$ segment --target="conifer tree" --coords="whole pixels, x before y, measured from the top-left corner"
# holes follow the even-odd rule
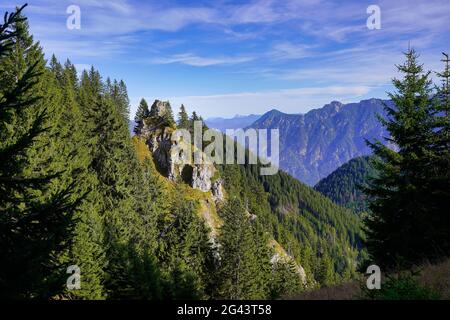
[[[111,98],[102,96],[94,107],[92,121],[94,122],[92,134],[96,141],[96,148],[93,153],[92,166],[97,175],[98,181],[97,189],[102,199],[100,211],[104,226],[104,244],[108,265],[105,286],[110,297],[114,298],[132,296],[132,289],[128,280],[131,273],[130,262],[132,258],[130,251],[134,249],[129,243],[132,233],[132,226],[137,224],[137,217],[134,210],[135,204],[131,188],[132,170],[130,163],[132,154],[129,147],[128,134],[119,106],[116,106]]]
[[[176,123],[174,117],[173,111],[169,103],[166,114],[164,115],[164,119],[166,123],[165,125],[169,127],[176,127]]]
[[[207,284],[211,274],[209,270],[212,253],[207,235],[209,232],[204,223],[195,215],[196,205],[192,202],[177,198],[171,209],[172,214],[160,216],[159,227],[160,233],[158,237],[159,246],[157,255],[163,271],[164,287],[164,297],[172,299],[192,299],[207,298],[210,293],[207,292]]]
[[[109,298],[137,298],[143,295],[147,297],[155,297],[159,295],[158,291],[148,285],[158,283],[159,273],[153,257],[155,233],[151,227],[147,229],[155,219],[152,204],[155,200],[151,198],[148,191],[142,189],[146,179],[143,169],[139,163],[128,132],[127,121],[123,114],[124,100],[119,97],[127,97],[125,90],[118,95],[116,89],[121,87],[113,83],[111,92],[107,89],[104,95],[101,90],[104,86],[96,71],[92,70],[86,81],[92,87],[81,91],[101,93],[97,99],[93,99],[89,119],[91,129],[90,134],[93,145],[91,168],[95,171],[98,181],[97,190],[100,196],[100,213],[103,223],[105,252],[107,263],[104,285]],[[142,283],[142,279],[153,280],[147,284]]]
[[[424,175],[428,181],[427,188],[427,192],[424,196],[424,205],[429,211],[429,215],[430,223],[434,223],[434,229],[432,232],[432,241],[434,250],[438,251],[434,253],[439,259],[439,255],[450,256],[450,235],[448,231],[450,228],[450,218],[446,211],[448,211],[448,199],[450,199],[450,89],[449,85],[450,75],[449,58],[447,54],[443,53],[444,71],[437,73],[441,81],[441,86],[437,86],[435,96],[431,103],[432,113],[432,141],[427,150],[423,162],[425,169]]]
[[[65,153],[70,156],[71,161],[65,165],[77,171],[81,178],[80,192],[87,192],[88,194],[73,219],[74,231],[69,243],[70,247],[60,255],[60,263],[67,266],[72,265],[78,266],[82,272],[83,278],[81,290],[67,290],[62,294],[67,297],[79,299],[100,299],[105,297],[102,281],[104,276],[105,260],[105,252],[103,248],[103,235],[102,222],[99,215],[98,194],[96,189],[97,181],[95,173],[89,169],[90,161],[90,151],[85,142],[88,138],[84,127],[82,114],[78,102],[76,89],[79,85],[72,82],[77,80],[76,71],[73,65],[68,60],[63,70],[63,78],[60,84],[61,98],[60,104],[63,109],[58,122],[58,131],[63,138],[61,146],[59,147],[60,153]],[[59,64],[56,60],[54,64]]]
[[[149,116],[150,112],[149,107],[147,101],[143,98],[142,98],[139,105],[136,113],[135,120],[136,125],[134,131],[136,133],[138,133],[138,129],[141,124],[142,126],[142,121]]]
[[[220,256],[220,271],[219,294],[221,298],[234,300],[241,299],[261,299],[265,298],[265,288],[261,288],[257,275],[259,274],[258,258],[253,235],[249,220],[244,207],[241,201],[237,199],[231,199],[225,206],[220,214],[224,222],[219,239],[221,245]]]
[[[194,111],[191,116],[190,119],[190,124],[191,128],[194,128],[194,124],[196,121],[200,121],[200,118],[196,112]]]
[[[393,84],[398,91],[389,95],[396,107],[385,107],[389,118],[380,120],[392,136],[387,140],[398,146],[398,152],[390,149],[379,142],[369,143],[375,155],[382,160],[375,162],[379,173],[379,177],[374,178],[366,191],[371,198],[370,208],[373,214],[367,219],[368,233],[368,239],[367,244],[374,261],[384,267],[405,266],[436,256],[443,244],[436,241],[435,232],[440,219],[444,218],[441,210],[428,201],[433,197],[430,193],[434,187],[429,175],[430,148],[434,139],[433,124],[432,89],[429,72],[424,72],[422,65],[418,64],[418,56],[414,50],[410,49],[406,54],[406,63],[397,67],[404,77],[400,80],[394,79]]]
[[[130,120],[129,119],[129,112],[130,104],[126,85],[123,80],[118,81],[114,79],[113,83],[109,78],[106,85],[106,90],[110,96],[114,101],[119,110],[119,112],[126,121]]]
[[[272,273],[272,277],[270,280],[270,299],[277,299],[285,296],[289,296],[300,293],[303,286],[299,275],[296,270],[297,267],[294,260],[285,261],[281,260],[274,263]]]
[[[79,81],[77,71],[75,66],[68,58],[64,64],[64,72],[68,75],[70,82],[73,86],[74,91],[77,93],[77,97],[78,99],[79,85]]]
[[[194,110],[189,120],[189,124],[188,128],[192,136],[194,135],[194,125],[196,121],[200,121],[200,117],[198,115]]]
[[[325,286],[328,286],[333,284],[335,279],[334,278],[334,268],[333,263],[330,257],[326,252],[321,258],[320,260],[320,264],[319,264],[316,279],[319,283]]]
[[[5,14],[5,23],[0,26],[0,118],[2,119],[0,127],[0,231],[1,243],[0,254],[2,261],[0,268],[0,295],[16,298],[49,298],[61,292],[64,284],[65,270],[58,262],[54,254],[64,250],[67,246],[66,239],[70,236],[72,228],[72,217],[84,196],[77,190],[79,181],[76,172],[72,172],[64,166],[71,159],[65,154],[58,154],[58,148],[61,142],[55,125],[47,114],[52,113],[59,117],[61,110],[56,102],[57,90],[51,73],[46,70],[42,50],[29,34],[27,21],[21,14],[23,7],[12,14]],[[74,177],[69,181],[68,176]]]
[[[178,117],[178,128],[184,129],[188,129],[190,128],[189,117],[187,113],[184,105],[182,103]]]
[[[52,57],[50,61],[50,68],[57,80],[59,84],[61,84],[63,80],[63,68],[61,64],[60,64],[55,55],[52,55]]]

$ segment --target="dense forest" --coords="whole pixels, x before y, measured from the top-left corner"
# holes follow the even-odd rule
[[[184,105],[176,118],[169,104],[156,101],[152,107],[143,99],[135,116],[136,126],[134,138],[129,133],[130,104],[126,85],[122,80],[104,79],[94,67],[79,74],[70,60],[60,63],[55,56],[46,62],[42,47],[30,35],[23,8],[7,15],[0,27],[0,217],[0,298],[16,299],[273,299],[355,278],[358,263],[374,262],[386,268],[401,264],[408,266],[426,259],[439,259],[450,254],[448,202],[450,198],[450,169],[449,70],[447,57],[445,70],[438,75],[443,79],[442,86],[433,87],[429,73],[424,72],[413,50],[407,51],[407,62],[399,68],[405,78],[393,81],[398,91],[390,96],[396,107],[386,106],[388,118],[380,120],[390,133],[390,142],[399,148],[395,151],[376,141],[368,142],[376,157],[374,168],[378,172],[363,188],[367,197],[369,213],[363,224],[359,216],[283,172],[270,176],[260,176],[260,165],[215,165],[210,183],[215,187],[223,185],[223,192],[195,189],[193,178],[198,168],[185,167],[178,177],[172,177],[161,164],[160,149],[153,146],[176,129],[193,130],[194,122],[203,119],[194,112],[189,116]],[[75,288],[68,286],[69,270],[79,270],[81,285]],[[364,159],[354,165],[365,169]]]
[[[103,78],[94,68],[79,74],[69,59],[62,65],[54,56],[47,64],[41,47],[29,33],[27,21],[20,10],[7,16],[0,30],[0,103],[1,121],[0,168],[0,233],[1,240],[0,295],[7,298],[24,299],[38,298],[57,299],[258,299],[274,298],[348,278],[354,276],[361,240],[360,222],[347,211],[284,173],[264,178],[259,176],[258,166],[225,166],[218,168],[218,177],[224,181],[226,201],[217,207],[210,200],[210,195],[193,189],[184,181],[170,181],[159,171],[145,140],[138,135],[131,138],[128,128],[129,100],[125,82]],[[160,126],[168,128],[190,128],[193,122],[202,118],[195,113],[189,118],[183,105],[176,123],[171,110]],[[143,99],[136,116],[137,127],[158,117]],[[206,204],[211,212],[217,211],[217,238],[211,239],[211,230],[200,214]],[[73,290],[66,286],[69,266],[78,267],[82,278],[80,289]],[[277,253],[286,259],[274,259]]]
[[[320,181],[314,188],[317,191],[331,199],[335,203],[348,208],[358,213],[364,212],[368,210],[368,203],[367,198],[362,189],[366,187],[370,179],[376,176],[376,171],[373,167],[371,157],[367,156],[355,158],[340,167],[328,176]]]

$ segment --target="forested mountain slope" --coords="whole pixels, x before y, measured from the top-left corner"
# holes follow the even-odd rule
[[[16,299],[267,299],[350,278],[354,273],[361,236],[359,220],[349,212],[282,172],[273,176],[261,177],[257,165],[195,165],[180,167],[171,162],[172,134],[177,128],[191,129],[197,116],[188,117],[182,114],[179,121],[175,122],[170,104],[156,101],[150,110],[143,110],[136,136],[131,138],[129,127],[129,101],[126,84],[121,80],[104,79],[94,67],[78,76],[75,66],[68,60],[62,65],[54,56],[49,62],[45,61],[42,49],[29,33],[26,19],[19,14],[6,17],[6,25],[0,28],[0,220],[0,297]],[[79,282],[70,280],[74,274],[80,275]]]
[[[361,212],[367,210],[367,198],[363,192],[362,188],[368,184],[370,177],[376,177],[376,171],[371,161],[372,157],[360,157],[351,160],[340,167],[328,176],[320,181],[314,188],[316,190],[331,199],[335,203],[353,210],[356,212]]]
[[[177,127],[192,130],[195,114],[191,117],[181,114],[180,119],[188,119],[187,124],[179,120],[177,126],[173,120],[171,107],[168,102],[155,101],[150,111],[143,113],[149,115],[141,121],[137,135],[147,142],[159,172],[168,180],[180,184],[185,184],[187,189],[192,188],[196,190],[197,198],[201,205],[201,214],[206,220],[214,236],[221,233],[221,213],[227,202],[233,202],[237,208],[241,207],[250,220],[259,244],[276,243],[281,244],[272,246],[271,260],[280,253],[277,249],[292,257],[305,274],[309,286],[336,282],[353,275],[358,257],[361,239],[360,221],[348,211],[334,204],[328,199],[283,172],[270,176],[260,176],[260,165],[219,165],[215,167],[207,164],[194,165],[190,164],[177,165],[179,153],[172,153],[173,148],[178,145],[170,141],[170,134]],[[211,242],[220,242],[220,236]],[[232,206],[231,210],[238,210]],[[229,223],[235,224],[232,219]]]
[[[351,212],[334,204],[330,200],[283,172],[270,176],[261,176],[257,165],[248,165],[246,166],[224,166],[221,170],[229,194],[239,195],[247,204],[249,212],[257,216],[269,233],[304,267],[308,274],[320,283],[325,284],[332,283],[353,276],[361,247],[361,227],[359,219],[353,216]]]

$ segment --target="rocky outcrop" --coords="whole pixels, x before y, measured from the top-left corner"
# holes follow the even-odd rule
[[[193,159],[192,155],[187,154],[182,150],[189,150],[192,148],[182,148],[179,144],[184,142],[174,139],[173,135],[175,128],[172,117],[172,111],[169,103],[157,100],[151,106],[150,116],[142,121],[136,133],[145,140],[153,156],[158,171],[172,181],[176,181],[180,179],[188,183],[195,189],[205,192],[209,192],[212,188],[212,184],[211,180],[216,172],[214,165],[209,163],[199,164],[191,164],[189,159]]]
[[[191,186],[195,189],[202,190],[200,191],[206,192],[210,191],[212,187],[211,179],[215,173],[215,169],[213,165],[209,164],[204,164],[200,165],[195,165],[193,168],[192,179]]]
[[[147,141],[156,163],[159,171],[169,178],[170,180],[174,181],[177,175],[176,171],[175,164],[177,160],[172,153],[172,147],[171,134],[163,130],[159,132],[155,132]]]
[[[225,199],[225,197],[223,189],[223,181],[221,178],[213,183],[211,190],[212,190],[213,198],[216,203],[220,203],[224,201]]]
[[[156,117],[163,118],[167,116],[171,116],[172,115],[172,111],[170,103],[166,101],[155,100],[150,110],[150,117]]]

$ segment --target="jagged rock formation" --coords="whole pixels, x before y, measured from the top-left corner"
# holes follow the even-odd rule
[[[170,104],[168,101],[165,101],[155,100],[150,110],[150,117],[156,117],[163,118],[169,115],[171,115],[172,112]]]
[[[215,169],[213,165],[201,164],[203,165],[195,165],[193,168],[192,179],[191,186],[195,189],[202,190],[200,191],[206,192],[210,191],[212,187],[212,185],[211,180],[216,170]]]
[[[212,188],[212,184],[211,180],[216,172],[214,165],[209,163],[199,164],[190,163],[189,160],[194,158],[182,150],[191,150],[191,146],[186,146],[186,148],[181,148],[180,144],[185,143],[174,138],[173,134],[176,128],[173,119],[170,103],[156,100],[151,107],[150,116],[142,121],[137,131],[138,135],[144,138],[152,153],[158,170],[165,176],[172,181],[180,179],[188,183],[195,189],[205,192],[209,192]]]

